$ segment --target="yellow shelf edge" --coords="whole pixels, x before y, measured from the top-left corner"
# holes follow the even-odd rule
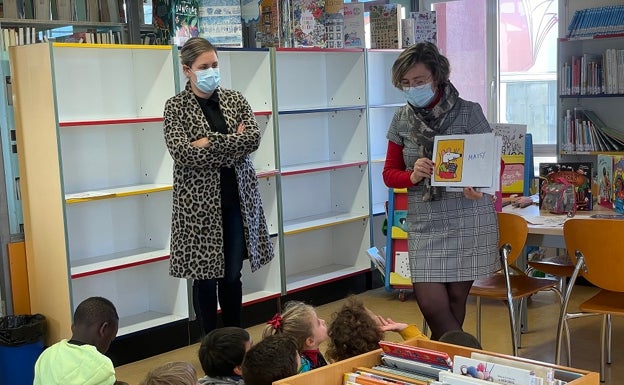
[[[125,192],[116,193],[112,193],[94,197],[84,198],[71,198],[65,200],[66,204],[70,204],[83,203],[97,200],[110,199],[125,197],[129,196],[140,195],[159,192],[168,191],[172,190],[172,186],[164,186],[162,187],[158,187],[146,189],[136,190]]]
[[[107,44],[85,43],[74,43],[56,42],[52,42],[53,47],[74,48],[91,48],[114,49],[139,49],[162,50],[171,50],[171,45],[153,45],[131,44]]]

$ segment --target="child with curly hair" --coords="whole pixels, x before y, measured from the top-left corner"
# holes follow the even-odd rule
[[[328,339],[327,326],[325,321],[319,318],[313,306],[304,303],[299,301],[290,301],[286,303],[282,313],[278,313],[268,322],[263,334],[263,338],[277,334],[284,334],[293,337],[297,344],[299,353],[301,357],[301,372],[303,372],[327,365],[327,362],[320,351],[319,346]]]
[[[414,338],[429,339],[416,326],[403,323],[398,323],[375,314],[364,306],[363,302],[354,296],[350,296],[345,302],[340,310],[333,314],[333,318],[328,330],[329,340],[329,345],[326,353],[331,362],[338,361],[371,351],[379,348],[379,343],[384,337],[386,331],[398,332],[404,340]]]

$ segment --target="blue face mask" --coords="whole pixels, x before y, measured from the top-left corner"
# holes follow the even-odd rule
[[[407,102],[416,107],[420,107],[421,108],[426,106],[430,103],[433,98],[435,94],[432,88],[432,82],[419,86],[402,88],[405,95]]]
[[[219,84],[220,79],[220,75],[219,68],[209,68],[207,69],[194,71],[196,76],[197,80],[195,84],[200,91],[204,93],[212,93],[216,89]]]

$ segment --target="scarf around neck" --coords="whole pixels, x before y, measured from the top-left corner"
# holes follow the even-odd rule
[[[429,159],[433,159],[433,151],[434,137],[445,133],[453,122],[448,118],[448,114],[455,106],[459,98],[459,93],[449,80],[438,89],[442,92],[439,102],[430,108],[420,108],[410,105],[414,114],[410,114],[408,119],[413,120],[408,123],[412,126],[411,135],[415,142],[419,144],[421,154]],[[441,187],[431,187],[429,178],[425,178],[423,200],[426,201],[434,200],[441,195]]]

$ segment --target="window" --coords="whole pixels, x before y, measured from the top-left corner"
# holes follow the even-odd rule
[[[535,163],[556,160],[556,136],[557,70],[556,59],[558,27],[558,0],[465,0],[453,1],[421,0],[421,9],[432,9],[437,11],[438,33],[438,44],[451,63],[451,79],[464,99],[480,102],[489,121],[526,124],[533,137]]]

